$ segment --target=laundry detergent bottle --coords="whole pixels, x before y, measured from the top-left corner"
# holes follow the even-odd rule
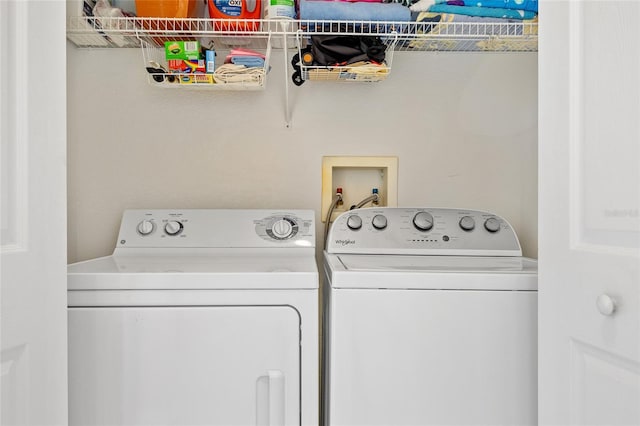
[[[213,19],[258,20],[261,18],[261,0],[208,0],[209,17]],[[243,23],[235,22],[221,23],[216,22],[214,26],[216,30],[241,31],[255,31],[259,30],[259,22],[249,22]]]

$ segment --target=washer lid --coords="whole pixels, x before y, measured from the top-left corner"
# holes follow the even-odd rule
[[[223,253],[181,256],[173,254],[161,255],[136,255],[110,256],[69,265],[68,270],[68,290],[91,290],[118,289],[137,290],[160,289],[228,289],[232,290],[255,289],[318,289],[318,273],[314,255],[286,255],[275,253],[254,254],[243,251],[236,253],[227,252]]]
[[[375,255],[362,255],[348,254],[334,255],[325,253],[325,265],[333,288],[413,289],[526,290],[537,290],[537,264],[535,260],[521,257],[435,256]]]

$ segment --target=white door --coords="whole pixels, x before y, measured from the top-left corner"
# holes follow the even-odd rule
[[[539,424],[640,425],[640,64],[640,1],[544,1],[540,8],[539,81],[539,204],[540,208],[539,273]]]
[[[300,424],[300,318],[296,310],[287,306],[189,306],[185,307],[119,307],[69,308],[69,424],[81,426],[100,425],[126,425],[291,426]]]
[[[1,153],[0,179],[1,183],[1,413],[1,425],[61,425],[67,422],[66,297],[66,80],[65,2],[60,1],[0,0],[0,119]]]

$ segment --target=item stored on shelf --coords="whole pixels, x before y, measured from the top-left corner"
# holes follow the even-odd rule
[[[188,73],[205,73],[206,69],[205,60],[200,59],[198,60],[169,60],[168,63],[169,70],[173,72]]]
[[[296,17],[296,13],[295,0],[265,0],[265,19],[278,19],[283,18],[288,19],[292,19]]]
[[[246,67],[242,65],[228,64],[224,64],[215,70],[214,77],[216,82],[226,84],[239,84],[262,85],[264,84],[263,79],[264,81],[265,72],[264,68],[252,67]]]
[[[299,5],[300,19],[312,21],[317,20],[330,21],[334,20],[347,21],[374,21],[405,22],[411,20],[411,12],[409,8],[399,3],[385,3],[333,1],[300,0]],[[316,24],[322,26],[324,23],[318,23],[308,22],[309,30],[313,30]]]
[[[142,17],[178,18],[184,18],[195,17],[194,15],[196,7],[196,0],[135,0],[137,16]]]
[[[169,82],[172,83],[175,81],[175,76],[168,74],[167,70],[161,65],[154,61],[149,61],[149,66],[146,67],[147,72],[150,74],[155,82],[160,83],[164,82],[165,76]]]
[[[386,79],[389,73],[389,68],[383,63],[373,63],[366,61],[360,61],[347,66],[331,67],[309,67],[306,72],[306,79],[310,80],[325,81],[348,81],[371,82],[377,82]]]
[[[217,19],[229,19],[233,20],[226,24],[219,22],[214,22],[214,28],[219,31],[257,31],[259,28],[259,23],[254,20],[259,20],[261,16],[261,0],[208,0],[208,8],[210,18]],[[247,22],[236,22],[236,20],[251,20]]]
[[[206,72],[209,73],[213,73],[215,70],[215,58],[216,54],[215,50],[206,50],[205,52]]]
[[[294,69],[292,80],[299,87],[306,80],[344,81],[376,82],[386,79],[390,71],[391,61],[397,37],[389,42],[389,55],[387,55],[387,45],[379,36],[333,35],[317,35],[310,37],[312,45],[302,48],[299,40],[299,53],[294,56],[291,63]]]
[[[249,68],[253,67],[257,67],[264,68],[265,62],[265,55],[258,52],[250,49],[240,48],[233,48],[230,52],[226,57],[224,62],[238,65],[242,65]]]
[[[214,78],[212,74],[198,73],[194,73],[192,74],[181,74],[179,80],[180,84],[215,84]]]
[[[166,41],[164,45],[165,47],[165,56],[166,60],[195,60],[200,59],[200,45],[198,41]]]
[[[356,62],[365,61],[370,61],[380,63],[384,62],[386,46],[379,37],[374,36],[332,35],[319,35],[311,37],[311,52],[314,64],[319,65],[326,65],[330,66],[351,64]]]

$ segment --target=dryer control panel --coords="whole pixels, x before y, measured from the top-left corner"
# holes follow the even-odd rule
[[[315,247],[315,235],[314,214],[313,210],[292,210],[288,211],[268,210],[193,209],[171,210],[126,210],[123,215],[116,248],[220,248]]]
[[[339,216],[332,225],[328,236],[327,249],[328,253],[441,255],[472,256],[522,256],[521,248],[516,234],[511,225],[503,218],[488,212],[476,210],[441,208],[396,208],[383,207],[357,209],[346,212]]]

